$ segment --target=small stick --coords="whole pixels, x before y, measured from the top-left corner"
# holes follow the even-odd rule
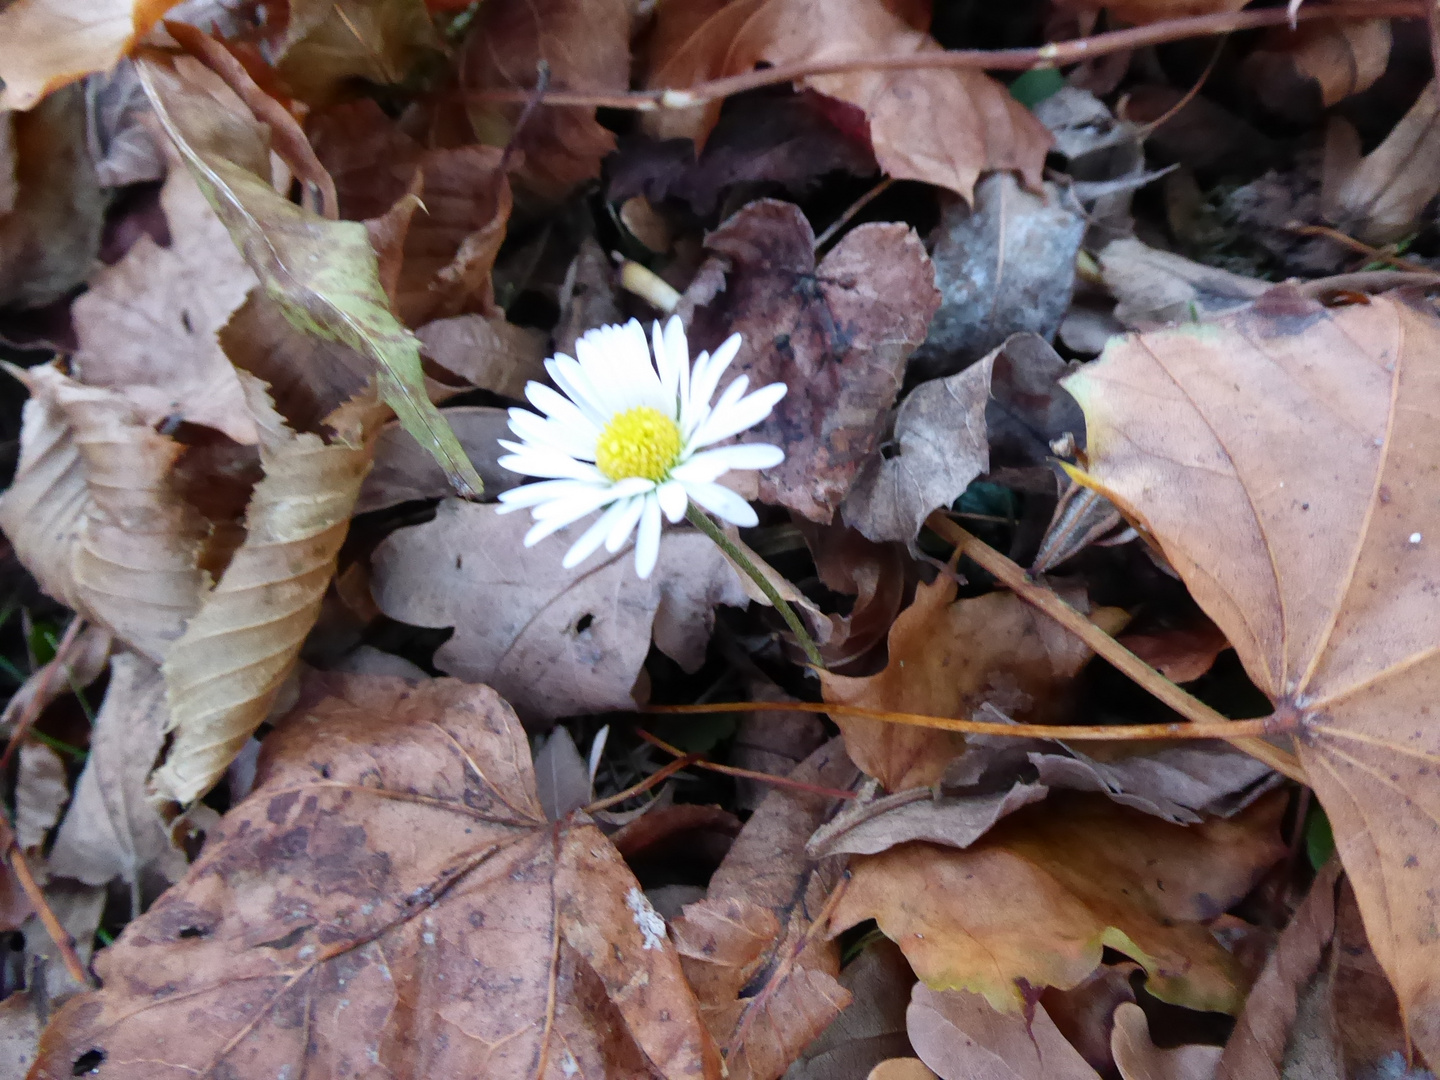
[[[1203,723],[1209,728],[1233,727],[1247,722],[1230,720],[1179,687],[1116,641],[1113,637],[1094,624],[1050,589],[1033,581],[1021,567],[937,511],[928,518],[926,526],[957,547],[1019,596],[1075,634],[1097,654],[1192,723]],[[1251,734],[1247,728],[1245,737],[1226,739],[1284,775],[1301,783],[1307,783],[1303,767],[1293,755]]]
[[[857,214],[867,205],[891,186],[894,181],[894,177],[885,177],[851,204],[814,242],[812,246],[813,250],[818,251]]]
[[[807,783],[787,777],[729,766],[703,760],[691,762],[695,767],[739,778],[749,779],[795,790],[842,799],[854,799],[858,797],[854,791],[831,788]],[[672,755],[684,755],[682,751],[643,729],[636,729],[636,734],[643,740]]]
[[[54,679],[61,670],[66,670],[68,676],[67,659],[74,648],[85,620],[77,614],[72,619],[56,648],[54,658],[45,668],[37,688],[16,720],[5,750],[0,756],[0,775],[8,767],[17,749],[25,739],[40,713]]]
[[[1398,269],[1417,273],[1434,275],[1435,271],[1424,265],[1396,255],[1386,253],[1333,228],[1299,222],[1289,222],[1283,227],[1288,231],[1301,235],[1323,237],[1366,257],[1371,260],[1383,262]]]
[[[55,915],[31,871],[8,823],[0,822],[0,827],[3,831],[0,841],[5,847],[5,858],[35,910],[47,932],[59,951],[67,971],[80,986],[89,988],[94,984],[75,950],[73,940]]]
[[[669,763],[644,779],[616,794],[594,802],[583,808],[586,813],[592,813],[623,802],[642,793],[699,760],[697,754],[686,754],[676,760]]]
[[[655,111],[662,108],[690,108],[749,90],[818,76],[870,71],[896,71],[930,69],[965,69],[1021,71],[1037,68],[1054,68],[1110,54],[1185,39],[1290,24],[1293,18],[1283,7],[1178,18],[1037,47],[994,50],[928,50],[898,55],[800,61],[704,82],[688,87],[601,94],[578,91],[555,91],[545,94],[543,104]],[[1373,0],[1304,6],[1293,15],[1296,23],[1319,19],[1423,18],[1430,11],[1428,0]],[[513,103],[527,101],[532,91],[493,89],[465,95],[470,100]]]

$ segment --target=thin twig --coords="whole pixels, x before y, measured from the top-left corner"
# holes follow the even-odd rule
[[[1230,720],[1179,687],[1127,649],[1048,588],[1035,582],[1021,567],[974,536],[938,511],[927,520],[927,526],[985,569],[1024,600],[1042,611],[1077,636],[1097,654],[1192,723],[1205,724],[1207,729],[1246,723]],[[1290,778],[1306,784],[1304,769],[1293,755],[1257,737],[1250,737],[1248,730],[1246,737],[1226,740]]]
[[[894,181],[894,177],[885,177],[856,200],[828,227],[815,240],[812,247],[817,252],[842,228],[867,205],[891,186]]]
[[[1195,98],[1214,70],[1229,38],[1227,34],[1220,37],[1205,68],[1190,89],[1172,106],[1156,119],[1143,124],[1137,124],[1136,137],[1143,140],[1149,137],[1156,130],[1171,120]],[[1122,101],[1121,108],[1117,110],[1120,119],[1129,121],[1123,107],[1127,102]]]
[[[1286,230],[1300,235],[1322,237],[1358,253],[1373,261],[1379,261],[1401,270],[1434,275],[1436,272],[1424,264],[1379,250],[1334,228],[1293,221],[1283,226]]]
[[[683,89],[667,88],[607,94],[578,91],[551,91],[543,97],[544,104],[654,111],[663,108],[690,108],[754,89],[819,76],[859,72],[934,69],[965,69],[1018,71],[1065,66],[1106,55],[1186,39],[1289,24],[1291,18],[1283,8],[1195,16],[1159,22],[1031,48],[991,50],[929,50],[895,55],[800,61],[704,82]],[[1429,6],[1426,0],[1377,0],[1305,6],[1296,13],[1298,23],[1321,19],[1348,20],[1425,17]],[[494,102],[524,102],[534,91],[520,88],[477,91],[466,95],[468,100]]]
[[[10,826],[6,822],[3,826],[4,837],[0,840],[5,846],[5,858],[60,954],[67,971],[80,986],[89,987],[94,984],[75,950],[73,939],[60,922],[48,903],[43,891],[32,874]]]
[[[66,671],[68,679],[68,658],[74,648],[85,620],[77,614],[72,619],[56,648],[54,657],[44,669],[35,692],[26,703],[14,724],[6,749],[0,756],[0,775],[7,769],[17,749],[24,741],[47,701],[50,687],[61,670]]]
[[[691,763],[695,767],[734,777],[752,780],[790,789],[842,799],[857,799],[856,792],[811,784],[788,777],[724,765],[703,760],[697,760]],[[683,751],[643,729],[636,729],[636,734],[643,740],[672,755],[684,755]]]
[[[583,808],[586,813],[592,813],[623,802],[640,794],[699,760],[699,756],[695,754],[686,754],[678,759],[667,764],[646,778],[616,794],[594,802]]]

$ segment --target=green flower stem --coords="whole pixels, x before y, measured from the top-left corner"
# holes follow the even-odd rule
[[[795,636],[813,667],[820,671],[827,669],[815,643],[797,614],[750,558],[725,535],[723,531],[708,515],[692,502],[687,505],[686,519],[719,546],[732,561],[751,578],[779,613]]]

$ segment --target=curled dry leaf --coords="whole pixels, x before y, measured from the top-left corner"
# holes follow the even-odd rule
[[[17,843],[22,850],[29,852],[40,848],[59,819],[61,811],[70,796],[65,764],[59,753],[46,744],[26,741],[20,748],[15,793],[14,831]]]
[[[546,380],[543,362],[546,357],[546,336],[534,329],[514,326],[502,318],[468,315],[432,321],[419,328],[417,334],[425,357],[475,386],[509,398],[522,399],[527,382]],[[496,489],[489,486],[487,477],[486,493],[495,493]],[[611,322],[623,322],[617,311]],[[557,345],[557,351],[573,354]]]
[[[1297,730],[1297,752],[1333,826],[1338,850],[1352,880],[1375,954],[1396,988],[1411,1035],[1431,1060],[1440,1059],[1440,942],[1433,933],[1432,891],[1440,886],[1440,809],[1434,777],[1440,742],[1435,702],[1440,671],[1440,615],[1428,596],[1440,579],[1440,537],[1433,535],[1434,507],[1440,503],[1440,433],[1431,419],[1440,405],[1440,378],[1427,358],[1440,340],[1440,320],[1428,309],[1392,296],[1373,297],[1368,304],[1330,310],[1278,289],[1250,310],[1214,323],[1127,338],[1066,383],[1086,410],[1093,483],[1149,529],[1200,605],[1233,643],[1250,677]],[[1334,433],[1319,449],[1314,431]]]
[[[1046,797],[1049,789],[1042,784],[1018,783],[1003,792],[942,799],[923,789],[912,789],[866,803],[857,800],[819,828],[807,843],[807,851],[814,857],[836,854],[874,854],[903,843],[922,840],[962,849],[970,846],[1006,815]]]
[[[1062,1035],[1041,1004],[1035,1004],[1029,1017],[997,1012],[979,995],[958,990],[936,991],[919,982],[914,986],[906,1020],[911,1042],[923,1062],[943,1080],[1098,1080],[1098,1076]]]
[[[889,176],[944,186],[969,201],[981,172],[1016,169],[1031,188],[1038,188],[1050,136],[1046,129],[998,83],[976,70],[875,71],[871,70],[808,77],[799,84],[863,110],[878,163]],[[705,80],[750,72],[755,66],[936,51],[940,45],[888,5],[861,0],[733,0],[699,9],[704,21],[680,4],[660,8],[647,86],[684,88]],[[690,136],[702,142],[719,116],[719,102],[700,109],[657,113],[651,131],[661,137]]]
[[[1128,649],[1173,682],[1184,683],[1195,680],[1210,670],[1220,653],[1229,647],[1229,642],[1214,623],[1202,615],[1188,625],[1165,628],[1148,633],[1123,635],[1119,639]]]
[[[950,506],[972,481],[989,468],[989,447],[984,416],[989,397],[992,356],[953,376],[920,384],[905,398],[895,416],[893,436],[865,461],[842,505],[843,520],[873,541],[913,542],[925,518],[935,509]]]
[[[931,1070],[919,1058],[892,1058],[877,1064],[867,1075],[866,1080],[937,1080],[935,1073]]]
[[[1245,895],[1286,849],[1278,834],[1286,799],[1274,795],[1232,819],[1180,827],[1092,796],[1068,795],[1013,813],[965,851],[916,842],[852,860],[853,878],[832,919],[832,933],[874,917],[885,934],[900,945],[920,979],[935,989],[964,989],[984,996],[994,1008],[1016,1013],[1026,1004],[1025,988],[1073,987],[1096,969],[1107,946],[1136,960],[1149,974],[1148,989],[1161,999],[1204,1011],[1238,1011],[1246,988],[1238,965],[1210,934],[1206,924]]]
[[[1245,306],[1270,288],[1267,282],[1197,263],[1170,252],[1155,249],[1134,238],[1125,238],[1106,245],[1099,257],[1103,281],[1117,302],[1114,314],[1128,330],[1148,330],[1175,323],[1200,321]]]
[[[399,424],[391,423],[381,429],[376,440],[374,467],[364,480],[354,512],[358,514],[386,508],[411,500],[442,498],[450,493],[450,484],[438,464]],[[505,409],[487,406],[463,406],[444,410],[445,417],[484,482],[486,493],[494,495],[516,485],[522,478],[498,466],[497,461],[502,451],[496,440],[511,437]]]
[[[475,18],[462,58],[462,82],[468,90],[533,88],[540,63],[547,65],[549,89],[602,93],[622,92],[629,87],[632,5],[626,0],[496,0],[486,3]],[[522,106],[483,106],[471,105],[470,119],[483,142],[517,151],[516,183],[527,193],[545,202],[559,202],[579,184],[599,177],[601,160],[615,148],[614,135],[596,120],[594,108],[550,107],[531,113],[518,129]]]
[[[454,436],[425,393],[418,342],[392,315],[365,227],[359,223],[327,220],[294,204],[269,185],[268,134],[243,103],[208,70],[182,56],[169,68],[148,59],[139,64],[140,78],[157,117],[268,295],[294,324],[321,338],[346,346],[377,364],[381,392],[404,426],[437,458],[458,491],[479,492],[482,483]]]
[[[1277,28],[1268,33],[1263,43],[1243,61],[1243,75],[1258,100],[1267,108],[1288,119],[1305,123],[1316,121],[1319,111],[1369,88],[1384,73],[1390,57],[1392,40],[1390,21],[1382,19],[1306,23],[1295,29]]]
[[[752,386],[784,381],[792,390],[747,437],[782,446],[787,459],[760,477],[760,498],[790,507],[814,521],[828,523],[868,454],[878,446],[885,416],[899,388],[905,359],[921,339],[938,302],[929,260],[916,233],[902,224],[866,223],[847,233],[816,266],[811,227],[796,205],[769,199],[750,203],[708,236],[705,244],[716,259],[696,280],[713,286],[723,270],[724,287],[717,295],[690,294],[694,303],[707,305],[695,310],[691,332],[697,348],[714,348],[732,333],[741,333],[744,342],[732,370],[750,377]]]
[[[0,70],[5,74],[0,96],[0,112],[29,110],[51,92],[92,72],[108,70],[179,0],[88,0],[82,5],[69,0],[17,0],[0,10]]]
[[[532,524],[524,515],[500,515],[495,507],[451,500],[441,503],[432,522],[394,532],[375,552],[373,589],[377,603],[387,616],[416,626],[455,627],[454,635],[435,653],[435,664],[442,670],[474,682],[485,682],[506,694],[526,721],[539,723],[577,714],[634,708],[633,690],[652,641],[689,671],[702,664],[716,605],[745,606],[744,590],[717,547],[697,532],[668,532],[662,536],[657,572],[644,582],[635,578],[627,553],[612,556],[597,565],[565,570],[559,565],[574,528],[526,549],[522,538]]]
[[[173,842],[165,820],[146,796],[146,779],[162,751],[168,719],[164,683],[156,666],[133,653],[121,652],[111,660],[111,678],[92,730],[88,756],[47,863],[52,873],[98,887],[118,878],[134,886],[152,866],[170,883],[179,879],[186,869],[186,858]]]
[[[896,1056],[912,1052],[906,1033],[906,1007],[915,978],[901,951],[886,939],[871,942],[840,974],[839,982],[854,999],[803,1052],[785,1075],[786,1080],[866,1080],[874,1075],[871,1069]]]
[[[932,584],[917,586],[914,602],[896,620],[889,634],[889,662],[884,672],[864,678],[821,673],[826,702],[946,717],[969,717],[988,703],[1013,719],[1042,723],[1056,718],[1063,689],[1091,656],[1089,648],[1012,593],[1002,592],[956,601],[957,584],[944,574]],[[854,762],[891,792],[936,783],[951,759],[964,751],[965,740],[955,733],[849,717],[836,717]],[[1125,615],[1117,609],[1101,608],[1091,614],[1101,627],[1116,627]]]
[[[537,1077],[648,1075],[719,1080],[719,1062],[664,927],[609,841],[583,815],[552,825],[539,807],[526,739],[514,715],[492,690],[441,679],[412,688],[401,680],[328,675],[311,680],[297,709],[264,744],[254,793],[228,814],[185,879],[136,920],[97,963],[105,988],[74,1000],[53,1020],[42,1042],[37,1077],[67,1077],[87,1053],[101,1055],[106,1073],[156,1080],[218,1070],[228,1075],[421,1073],[432,1076]]]
[[[1185,1045],[1164,1049],[1157,1047],[1151,1038],[1145,1013],[1136,1003],[1124,1002],[1115,1010],[1112,1048],[1115,1064],[1123,1080],[1213,1080],[1222,1047],[1206,1045]]]
[[[838,866],[810,861],[804,850],[805,838],[833,811],[834,800],[820,794],[781,788],[772,791],[752,816],[712,878],[705,899],[686,906],[672,927],[685,973],[700,1002],[704,1020],[723,1050],[727,1076],[740,1080],[774,1080],[850,1001],[850,993],[835,979],[839,966],[838,950],[815,923],[836,883]],[[843,790],[858,774],[836,738],[817,750],[791,774],[795,780]]]

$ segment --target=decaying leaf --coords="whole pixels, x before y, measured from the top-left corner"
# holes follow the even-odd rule
[[[354,512],[358,514],[389,507],[411,500],[442,498],[450,493],[450,484],[438,464],[400,425],[392,423],[382,428],[376,440],[374,467],[364,480]],[[497,466],[497,459],[503,451],[495,440],[511,437],[505,410],[488,406],[463,406],[444,410],[446,419],[484,482],[486,492],[493,495],[515,486],[522,478]]]
[[[1149,529],[1194,596],[1234,645],[1251,679],[1276,705],[1278,718],[1296,725],[1299,757],[1330,819],[1376,955],[1396,988],[1411,1036],[1432,1061],[1440,1057],[1440,941],[1433,933],[1432,891],[1440,885],[1440,807],[1433,773],[1440,756],[1440,726],[1436,720],[1440,616],[1428,597],[1440,578],[1434,507],[1440,503],[1439,438],[1433,416],[1440,403],[1440,378],[1427,358],[1440,340],[1440,323],[1429,309],[1389,295],[1331,311],[1282,289],[1269,294],[1253,309],[1216,322],[1119,341],[1067,384],[1086,410],[1093,483]]]
[[[903,949],[920,979],[934,989],[964,989],[983,996],[995,1008],[1015,1013],[1025,1004],[1025,988],[1072,987],[1096,969],[1107,946],[1136,960],[1149,973],[1148,989],[1159,998],[1200,1010],[1238,1012],[1246,989],[1240,968],[1204,925],[1242,897],[1285,851],[1278,828],[1286,799],[1274,795],[1233,818],[1187,827],[1173,825],[1093,796],[1067,795],[1013,813],[965,851],[916,842],[852,860],[853,878],[832,919],[833,933],[871,917]]]
[[[19,762],[15,794],[14,826],[16,841],[23,851],[31,851],[42,847],[50,831],[59,820],[61,810],[71,796],[64,761],[56,750],[40,742],[27,742],[21,746],[18,756]]]
[[[475,386],[506,397],[522,399],[528,381],[545,381],[543,362],[546,356],[544,335],[530,328],[518,327],[499,318],[469,315],[431,321],[417,329],[424,356]],[[602,324],[603,320],[586,325],[585,330]],[[571,355],[564,347],[557,345],[556,351]],[[617,313],[608,322],[623,322]],[[493,494],[497,490],[487,485],[486,492]]]
[[[277,60],[277,69],[295,95],[313,105],[323,105],[352,80],[388,86],[403,82],[413,67],[427,56],[441,53],[444,47],[422,0],[295,0],[290,6],[286,36]]]
[[[838,877],[834,863],[814,863],[805,853],[804,840],[833,809],[834,799],[821,794],[781,788],[773,791],[753,814],[711,880],[705,899],[687,906],[672,928],[687,978],[699,998],[703,1018],[723,1050],[727,1076],[739,1080],[774,1080],[850,1001],[850,994],[837,980],[839,952],[815,924]],[[802,782],[843,789],[855,780],[856,770],[836,738],[810,756],[791,776]]]
[[[1266,282],[1197,263],[1170,252],[1154,249],[1135,238],[1125,238],[1108,244],[1100,254],[1101,273],[1105,284],[1117,301],[1115,316],[1130,330],[1147,330],[1179,322],[1198,322],[1249,304],[1268,289]]]
[[[1016,721],[1043,722],[1057,718],[1061,691],[1090,657],[1090,649],[1009,591],[956,601],[957,584],[942,574],[932,585],[918,585],[913,603],[895,621],[889,636],[889,664],[883,672],[866,678],[821,673],[826,702],[947,717],[969,717],[988,703]],[[934,784],[951,759],[964,751],[964,738],[953,733],[850,717],[836,717],[855,763],[890,791]],[[1102,626],[1117,626],[1124,613],[1102,607],[1091,616]]]
[[[327,220],[288,201],[269,184],[268,135],[248,109],[210,72],[183,56],[169,69],[147,59],[138,66],[142,82],[159,119],[238,248],[286,317],[316,336],[343,344],[376,363],[382,393],[403,424],[437,459],[461,493],[479,492],[482,483],[454,436],[425,393],[417,341],[393,316],[380,283],[377,261],[363,224]]]
[[[943,1080],[1097,1080],[1097,1075],[1062,1035],[1041,1005],[1036,1004],[1029,1018],[995,1011],[982,996],[960,990],[934,990],[920,982],[914,986],[906,1020],[909,1036],[922,1061]]]
[[[901,951],[888,940],[881,939],[868,945],[863,952],[843,969],[838,980],[854,999],[804,1051],[785,1075],[786,1080],[867,1080],[873,1068],[886,1060],[912,1052],[906,1033],[906,1007],[915,978]]]
[[[435,664],[442,670],[472,682],[485,682],[507,695],[526,722],[539,723],[577,714],[634,708],[633,690],[654,633],[655,644],[689,671],[701,666],[715,605],[745,606],[746,596],[718,548],[697,532],[668,532],[662,538],[657,570],[647,581],[636,579],[625,551],[595,564],[564,571],[559,564],[573,529],[526,549],[521,542],[532,523],[523,515],[500,515],[494,506],[469,504],[451,499],[441,504],[433,521],[393,533],[376,551],[373,588],[377,603],[389,617],[419,626],[455,626],[455,634],[435,653]]]
[[[5,82],[0,90],[0,113],[12,110],[28,110],[53,91],[93,71],[109,70],[139,37],[143,36],[178,0],[89,0],[81,5],[69,0],[16,0],[0,10],[0,68]]]
[[[895,417],[893,436],[865,461],[842,505],[843,520],[873,541],[913,542],[925,518],[937,508],[950,506],[976,477],[988,469],[989,457],[985,415],[993,356],[947,378],[932,380],[915,388],[902,403]]]
[[[17,989],[0,1002],[0,1075],[17,1079],[26,1075],[35,1058],[42,1029],[44,1025],[31,994]]]
[[[254,793],[228,814],[183,882],[132,923],[97,963],[105,988],[75,999],[55,1018],[42,1041],[37,1076],[70,1076],[78,1061],[101,1061],[107,1074],[154,1079],[220,1071],[237,1076],[422,1072],[431,1076],[543,1077],[647,1075],[718,1080],[720,1065],[665,929],[609,841],[582,815],[551,825],[538,805],[526,739],[514,715],[493,691],[444,679],[413,688],[401,680],[329,675],[311,680],[300,705],[264,745]]]
[[[747,375],[755,386],[781,380],[793,389],[749,437],[782,446],[787,460],[761,475],[760,498],[788,506],[816,522],[828,523],[868,454],[878,446],[885,415],[899,388],[905,359],[922,338],[938,301],[928,257],[915,233],[902,224],[870,223],[854,228],[816,265],[811,228],[797,206],[768,198],[749,204],[707,237],[706,244],[717,261],[710,276],[702,269],[699,281],[711,281],[724,270],[724,289],[717,295],[695,296],[692,336],[696,348],[714,348],[732,333],[741,333],[744,341],[732,371]]]
[[[1037,189],[1050,136],[1041,124],[989,77],[971,69],[891,71],[869,70],[809,77],[800,84],[864,110],[877,160],[887,175],[944,186],[969,201],[981,172],[1014,169],[1030,187]],[[683,88],[705,80],[748,72],[759,64],[780,65],[809,60],[890,56],[939,49],[938,44],[889,5],[861,0],[735,0],[687,12],[685,4],[660,8],[648,82],[649,86]],[[664,136],[691,136],[702,142],[719,113],[718,103],[707,108],[657,112],[651,132]]]
[[[900,844],[921,840],[963,849],[970,846],[1006,815],[1044,798],[1049,790],[1043,784],[1018,783],[1003,792],[942,799],[923,789],[912,789],[868,802],[860,801],[846,807],[814,833],[807,843],[807,850],[813,857],[835,854],[875,854]]]
[[[1320,111],[1370,87],[1385,72],[1392,48],[1391,25],[1386,19],[1308,23],[1296,28],[1276,28],[1267,35],[1264,43],[1244,60],[1243,72],[1253,93],[1267,109],[1293,121],[1314,122]]]

